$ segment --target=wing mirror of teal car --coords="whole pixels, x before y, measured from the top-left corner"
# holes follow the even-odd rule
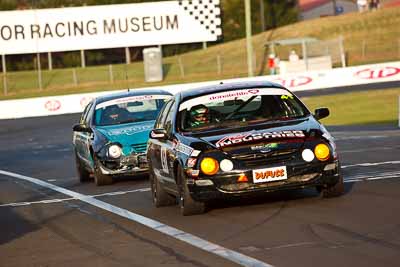
[[[149,137],[153,139],[163,140],[167,139],[167,133],[165,129],[154,129],[150,131]]]
[[[77,124],[73,126],[73,131],[80,132],[84,132],[91,133],[92,131],[92,129],[83,124]]]
[[[330,114],[330,112],[328,108],[324,107],[325,108],[321,108],[315,109],[314,117],[318,120],[328,117]]]

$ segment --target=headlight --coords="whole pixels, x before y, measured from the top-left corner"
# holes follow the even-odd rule
[[[313,152],[311,151],[313,150],[308,149],[304,149],[302,153],[302,157],[304,161],[308,162],[312,162],[313,161],[315,157]]]
[[[209,157],[205,157],[201,162],[200,167],[201,170],[204,174],[209,175],[213,175],[217,173],[219,169],[219,165],[217,161],[217,160],[214,159]]]
[[[121,148],[117,145],[111,145],[108,149],[108,155],[113,158],[118,158],[120,157],[122,152]]]
[[[329,159],[330,154],[330,150],[328,146],[324,144],[319,144],[315,147],[314,151],[316,158],[321,161],[325,161]]]
[[[220,164],[219,164],[222,171],[227,172],[232,170],[234,166],[233,167],[233,163],[232,161],[228,159],[225,159],[221,161]]]

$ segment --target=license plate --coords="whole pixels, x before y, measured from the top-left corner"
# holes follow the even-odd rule
[[[276,181],[283,180],[287,179],[287,175],[286,166],[280,166],[282,167],[277,167],[261,169],[253,170],[253,179],[254,183],[260,183]]]

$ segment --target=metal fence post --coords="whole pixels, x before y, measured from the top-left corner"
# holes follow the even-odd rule
[[[76,70],[77,69],[73,69],[72,72],[73,78],[73,82],[76,87],[78,84],[78,80]]]
[[[81,52],[81,67],[84,68],[86,67],[85,55],[85,51],[83,50],[79,51]]]
[[[400,39],[398,39],[398,56],[400,59]]]
[[[7,74],[6,65],[6,56],[4,55],[2,55],[2,66],[3,76],[2,74],[3,78],[3,89],[4,95],[7,95],[8,94],[7,81],[6,72]]]
[[[48,69],[51,70],[53,69],[52,62],[52,56],[51,52],[48,52]]]
[[[39,90],[42,91],[42,77],[41,66],[40,53],[37,53],[37,60],[38,80]]]
[[[257,60],[256,51],[253,51],[253,69],[254,71],[257,67]]]
[[[110,83],[113,83],[114,82],[113,71],[111,63],[109,66],[109,75]]]
[[[367,41],[363,40],[362,45],[362,59],[365,59],[366,53],[366,42]]]
[[[130,64],[131,63],[131,59],[129,47],[125,47],[125,54],[126,60],[126,64]]]
[[[303,60],[305,64],[306,68],[307,72],[308,70],[308,61],[307,48],[305,40],[302,40],[302,48]]]
[[[346,63],[345,54],[343,42],[344,40],[343,36],[340,36],[339,39],[339,45],[341,60],[342,63],[342,67],[346,67]]]
[[[181,74],[182,79],[184,77],[185,77],[184,65],[183,65],[182,61],[181,56],[178,56],[178,62]]]

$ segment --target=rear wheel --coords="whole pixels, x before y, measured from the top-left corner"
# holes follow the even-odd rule
[[[344,176],[340,175],[337,183],[334,185],[329,186],[325,188],[322,188],[322,196],[325,198],[336,197],[342,195],[344,192],[344,184],[343,177]]]
[[[190,215],[201,214],[205,212],[205,203],[194,200],[190,195],[190,194],[186,181],[185,176],[181,167],[178,167],[179,195],[179,204],[181,212],[182,215],[186,216]]]
[[[111,176],[107,175],[104,175],[101,171],[99,165],[100,164],[97,159],[94,159],[94,176],[95,184],[98,186],[100,186],[112,184],[113,180]]]
[[[152,197],[153,203],[156,207],[168,206],[176,204],[176,197],[173,196],[167,193],[162,187],[159,181],[155,176],[155,175],[151,169],[149,171],[149,178],[151,186]]]
[[[81,161],[78,156],[76,152],[75,153],[76,168],[78,176],[80,182],[86,182],[90,180],[90,172],[88,172],[82,164]]]

